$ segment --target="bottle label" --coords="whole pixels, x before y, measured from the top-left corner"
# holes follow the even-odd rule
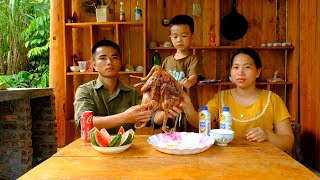
[[[206,120],[200,120],[199,123],[199,133],[205,134],[204,133],[206,134],[207,129]]]
[[[210,113],[207,111],[201,111],[199,114],[199,133],[206,134],[206,135],[210,135],[211,125]]]
[[[137,21],[142,20],[142,10],[140,9],[135,9],[135,20]]]
[[[124,12],[120,12],[120,21],[126,21],[125,13]]]
[[[223,129],[232,130],[232,115],[228,112],[222,112],[220,115],[220,129]]]

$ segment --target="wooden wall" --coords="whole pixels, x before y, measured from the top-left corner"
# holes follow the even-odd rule
[[[192,46],[200,47],[207,46],[210,39],[209,33],[212,28],[214,32],[216,45],[227,46],[259,46],[263,43],[276,42],[292,42],[295,47],[297,40],[297,32],[293,31],[288,31],[288,27],[296,25],[297,19],[292,18],[292,22],[288,23],[287,10],[287,0],[265,0],[261,1],[253,0],[237,0],[237,11],[247,19],[249,25],[248,30],[244,37],[235,41],[231,41],[224,38],[220,33],[220,19],[231,12],[232,0],[167,0],[167,6],[166,17],[170,19],[179,14],[187,14],[193,17],[195,24],[195,37]],[[261,81],[265,81],[267,78],[271,78],[277,69],[279,72],[278,77],[285,79],[289,82],[298,82],[297,68],[298,70],[297,49],[288,51],[280,50],[258,50],[263,62]],[[212,50],[197,50],[195,52],[203,66],[203,71],[206,79],[219,79],[223,81],[228,81],[229,73],[229,62],[234,49]],[[162,25],[161,22],[164,16],[163,7],[163,0],[149,0],[148,3],[147,45],[152,41],[156,41],[160,43],[170,40],[169,35],[169,28]],[[297,83],[289,86],[272,86],[271,90],[277,93],[287,102],[292,116],[292,121],[298,122],[298,99],[296,95],[298,91]],[[206,104],[208,100],[212,98],[217,91],[228,88],[228,86],[221,87],[215,86],[198,86],[198,91],[200,98],[199,106]],[[192,5],[196,2],[200,2],[202,12],[199,17],[192,15]],[[174,50],[159,50],[162,59],[174,53]],[[147,58],[148,68],[150,68],[151,60],[154,50],[147,50]],[[295,12],[297,7],[293,2],[297,1],[290,1],[291,7]]]
[[[319,81],[320,67],[320,18],[320,4],[319,0],[312,0],[304,1],[300,0],[300,24],[299,28],[300,36],[300,71],[299,75],[300,81],[299,91],[300,101],[300,122],[302,126],[302,148],[305,161],[310,165],[320,170],[320,119],[318,114],[320,107],[319,98],[320,100],[320,85]]]
[[[297,84],[287,87],[289,94],[283,96],[287,101],[287,105],[292,111],[294,118],[302,124],[302,146],[305,160],[313,166],[320,169],[320,121],[316,114],[320,107],[318,102],[320,89],[317,77],[320,73],[319,49],[320,33],[319,0],[237,0],[237,11],[245,16],[249,23],[249,30],[242,39],[235,41],[229,41],[220,36],[219,27],[220,18],[229,13],[231,9],[231,0],[167,0],[167,18],[169,19],[178,14],[192,14],[192,4],[197,1],[200,3],[202,12],[200,17],[193,16],[195,23],[195,39],[192,46],[205,46],[209,41],[209,31],[214,28],[216,45],[229,45],[254,46],[269,42],[279,42],[290,41],[294,46],[294,50],[288,52],[287,81],[297,82],[299,77],[299,94]],[[51,21],[50,29],[51,33],[50,56],[50,87],[53,87],[56,98],[57,129],[58,147],[65,145],[66,109],[66,92],[59,84],[66,84],[66,73],[64,68],[65,46],[65,33],[65,20],[72,15],[72,11],[64,11],[64,6],[79,10],[78,15],[81,20],[90,21],[95,21],[93,17],[81,12],[80,1],[76,0],[71,1],[51,0]],[[232,50],[197,50],[196,53],[203,64],[211,64],[203,67],[207,79],[221,79],[226,81],[228,77],[228,63]],[[147,0],[147,12],[142,15],[147,18],[147,36],[145,40],[147,44],[151,41],[158,41],[163,42],[169,39],[169,28],[161,25],[161,21],[164,17],[163,10],[163,0]],[[278,67],[282,72],[278,75],[284,78],[282,58],[286,55],[281,51],[258,50],[263,60],[263,78],[271,77]],[[216,85],[202,88],[203,104],[219,89]],[[119,20],[119,0],[111,4],[109,17],[111,21]],[[127,19],[133,18],[134,0],[128,0],[130,6],[126,6]],[[159,52],[163,58],[170,54],[175,53],[173,49]],[[151,58],[154,51],[147,50],[147,63],[150,67]],[[104,33],[99,30],[95,33],[108,35],[114,32],[107,28]],[[126,45],[136,42],[135,36],[131,36],[130,42]],[[90,59],[90,54],[80,54],[86,59]],[[81,43],[86,48],[92,46],[85,43]],[[74,44],[76,50],[79,44]],[[297,105],[299,95],[299,109]],[[86,33],[85,30],[79,34]],[[80,79],[85,77],[75,77]],[[133,29],[134,34],[137,31]]]

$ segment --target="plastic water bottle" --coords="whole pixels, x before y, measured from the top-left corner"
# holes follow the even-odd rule
[[[229,110],[229,107],[228,106],[224,106],[223,108],[223,112],[220,115],[220,129],[223,129],[232,130],[232,116]]]
[[[159,52],[158,54],[158,50],[155,50],[155,52],[152,59],[152,65],[155,66],[160,66],[161,62],[161,58]]]
[[[135,20],[138,21],[142,20],[142,11],[140,7],[139,6],[139,1],[137,0],[136,4],[135,13]]]
[[[211,116],[208,110],[208,107],[206,106],[202,106],[202,110],[203,111],[199,112],[199,133],[205,134],[209,136],[210,135],[211,125]]]
[[[120,21],[126,21],[125,13],[124,6],[124,2],[121,1],[120,4]]]

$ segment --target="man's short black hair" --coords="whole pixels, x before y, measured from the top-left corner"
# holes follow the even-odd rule
[[[176,15],[175,18],[174,16],[170,22],[170,28],[175,25],[188,25],[192,34],[194,33],[194,23],[193,18],[187,15]]]
[[[104,46],[112,47],[116,48],[119,54],[120,54],[120,48],[118,44],[110,40],[101,40],[99,41],[93,46],[92,51],[92,57],[96,51],[97,48]]]

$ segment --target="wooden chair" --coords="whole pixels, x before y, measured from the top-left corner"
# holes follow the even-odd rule
[[[295,159],[301,163],[305,160],[304,159],[302,153],[300,144],[301,136],[301,125],[297,123],[291,123],[291,127],[294,135],[294,143],[292,147],[291,152],[289,154],[291,157]]]

